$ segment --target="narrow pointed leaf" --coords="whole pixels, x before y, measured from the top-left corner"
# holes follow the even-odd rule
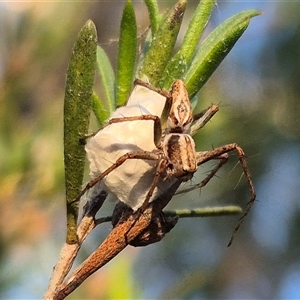
[[[107,119],[109,118],[110,114],[105,108],[102,101],[99,98],[95,93],[93,93],[92,98],[92,109],[100,127],[104,124]]]
[[[114,72],[111,65],[109,59],[103,49],[99,46],[97,48],[97,64],[103,89],[104,89],[105,95],[105,104],[103,108],[106,107],[109,115],[115,110],[114,86],[115,80]],[[106,119],[104,120],[99,120],[102,124]]]
[[[121,23],[119,44],[118,61],[117,69],[116,90],[116,106],[122,106],[127,100],[131,91],[134,78],[135,64],[137,48],[137,27],[135,15],[132,3],[130,0],[127,0],[123,13]]]
[[[197,93],[209,78],[229,52],[248,26],[251,18],[262,13],[257,10],[248,10],[239,13],[230,18],[217,27],[205,40],[198,50],[194,59],[193,60],[190,68],[185,76],[185,81],[187,89],[191,98]]]
[[[179,0],[176,4],[170,11],[167,16],[165,20],[163,20],[152,41],[150,48],[145,57],[139,72],[139,78],[143,78],[144,75],[146,75],[153,86],[157,86],[160,79],[162,73],[171,57],[172,53],[177,37],[183,17],[185,10],[186,4],[186,0]]]
[[[81,137],[86,134],[88,130],[91,106],[91,100],[96,64],[96,56],[97,36],[96,29],[92,21],[88,21],[81,30],[74,46],[68,69],[65,94],[64,107],[64,150],[65,172],[66,197],[67,205],[67,243],[77,243],[76,227],[78,212],[78,203],[72,201],[77,197],[81,190],[84,172],[85,154],[84,146],[80,142]]]
[[[180,48],[178,52],[174,55],[166,67],[161,77],[160,84],[164,89],[169,89],[174,79],[181,79],[186,72],[191,62],[193,56],[196,50],[197,46],[210,17],[215,5],[215,2],[211,0],[202,0],[194,13],[191,21]]]
[[[154,36],[157,31],[159,24],[159,14],[158,5],[156,0],[145,0],[145,3],[148,9],[149,16],[151,29],[152,33],[152,36]]]

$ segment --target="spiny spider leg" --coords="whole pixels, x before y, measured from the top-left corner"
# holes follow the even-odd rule
[[[168,99],[171,97],[170,93],[168,92],[155,87],[144,81],[140,79],[135,79],[134,84],[135,85],[139,85],[145,87],[150,90],[155,92]]]
[[[150,188],[144,201],[140,209],[141,212],[143,212],[146,208],[153,193],[158,184],[160,179],[163,176],[161,176],[166,169],[167,167],[167,160],[162,158],[158,164],[155,176],[152,183]]]
[[[204,117],[205,120],[206,116],[205,118],[204,116],[208,114],[206,113],[210,110],[214,111],[217,112],[218,110],[218,106],[217,106],[213,104],[211,106],[201,111],[200,112],[193,115],[193,121],[196,121],[200,119],[203,119],[203,117]],[[215,110],[216,107],[216,111]]]
[[[127,235],[131,229],[135,224],[135,223],[141,215],[145,211],[150,200],[152,196],[154,191],[158,184],[162,176],[161,176],[166,169],[167,167],[168,162],[166,159],[162,158],[161,158],[158,164],[156,171],[155,176],[153,180],[149,190],[146,196],[144,201],[141,206],[135,213],[135,221],[130,228],[126,233],[125,236],[127,236]]]
[[[161,138],[162,132],[160,119],[158,116],[150,115],[142,115],[140,116],[127,117],[119,118],[114,118],[109,120],[101,129],[102,129],[109,125],[122,122],[142,120],[153,120],[154,122],[154,142],[157,148],[159,148],[161,143]]]
[[[197,114],[193,116],[193,124],[191,127],[190,131],[190,135],[193,136],[195,134],[208,123],[213,116],[218,112],[219,108],[217,105],[212,104],[211,106]]]
[[[214,158],[215,159],[220,159],[220,161],[217,166],[213,168],[209,174],[205,177],[206,178],[199,183],[189,188],[184,189],[177,192],[176,195],[186,193],[196,189],[204,187],[215,175],[222,166],[227,162],[228,158],[228,154],[226,153]]]
[[[250,200],[247,205],[246,210],[242,217],[240,219],[238,224],[235,228],[228,244],[229,247],[231,245],[237,232],[242,224],[244,220],[249,213],[254,203],[256,198],[256,194],[252,179],[247,165],[244,152],[241,147],[239,147],[236,143],[232,143],[232,144],[225,145],[214,149],[205,153],[202,153],[201,156],[197,156],[197,160],[198,166],[206,162],[216,158],[223,154],[228,153],[232,151],[236,151],[237,155],[242,166],[242,168],[248,183],[250,194]]]
[[[103,178],[123,164],[126,160],[130,159],[134,159],[155,160],[159,160],[160,156],[157,154],[152,152],[146,151],[132,151],[123,155],[117,159],[115,163],[111,165],[111,166],[98,176],[89,182],[77,197],[77,198],[72,201],[72,203],[80,200],[80,199],[88,190],[94,186],[103,179]]]
[[[134,81],[134,85],[139,85],[157,93],[162,96],[166,98],[166,100],[165,105],[160,117],[161,121],[162,126],[163,124],[163,129],[166,129],[166,123],[169,116],[170,110],[174,100],[173,97],[172,92],[165,91],[155,87],[150,84],[139,79],[137,79]]]
[[[158,116],[150,115],[141,115],[139,116],[124,117],[118,118],[113,118],[107,121],[105,125],[101,127],[101,130],[108,126],[109,125],[122,122],[134,121],[141,120],[153,120],[155,124],[160,126],[160,120]]]
[[[161,129],[161,125],[160,120],[158,116],[150,115],[140,115],[142,116],[123,117],[117,118],[113,118],[109,120],[101,127],[96,131],[91,134],[87,135],[86,135],[81,139],[86,139],[94,136],[100,131],[109,125],[117,123],[132,121],[143,120],[153,120],[154,122],[154,128],[159,129]]]

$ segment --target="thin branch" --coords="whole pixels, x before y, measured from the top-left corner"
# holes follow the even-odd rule
[[[88,235],[93,229],[97,225],[95,221],[95,216],[97,212],[101,207],[103,203],[107,196],[107,192],[101,192],[95,197],[90,206],[86,208],[86,212],[77,229],[78,242],[73,244],[64,243],[57,263],[53,270],[49,284],[48,288],[43,298],[44,300],[49,299],[53,299],[55,293],[59,286],[60,286],[70,270],[79,251],[82,244]]]
[[[57,287],[56,292],[52,298],[43,298],[46,299],[62,300],[71,293],[87,278],[111,260],[126,247],[130,243],[135,244],[138,246],[146,245],[155,241],[145,241],[143,240],[147,234],[148,226],[151,226],[152,221],[157,219],[161,213],[162,209],[166,206],[173,196],[181,183],[181,180],[177,180],[170,188],[168,191],[156,200],[148,204],[147,208],[140,214],[138,210],[135,214],[128,206],[122,213],[122,215],[117,224],[112,230],[108,236],[98,248],[80,265],[62,285]],[[167,233],[170,228],[169,226],[166,230]],[[163,235],[159,235],[162,239]]]
[[[231,215],[238,214],[242,212],[242,208],[238,206],[221,206],[219,207],[216,206],[212,207],[206,207],[195,209],[184,209],[169,211],[164,211],[165,215],[168,216],[177,216],[180,218],[202,217],[220,216],[225,215]]]

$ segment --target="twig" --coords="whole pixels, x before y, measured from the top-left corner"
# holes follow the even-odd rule
[[[177,216],[180,218],[202,217],[220,216],[225,215],[230,215],[242,213],[242,208],[238,206],[231,205],[229,206],[224,206],[216,207],[218,206],[210,207],[206,207],[194,209],[184,209],[169,211],[164,211],[165,215],[168,216]]]
[[[64,279],[67,275],[71,268],[79,250],[83,242],[92,230],[97,224],[95,221],[95,216],[97,212],[101,207],[107,195],[105,191],[101,193],[99,193],[92,203],[93,203],[86,212],[86,214],[81,221],[77,229],[78,242],[73,244],[65,243],[62,248],[58,261],[56,265],[53,269],[53,272],[49,284],[48,288],[43,298],[44,300],[49,299],[53,299],[54,295],[59,287],[63,282]]]
[[[140,213],[135,213],[129,208],[123,212],[122,216],[117,224],[100,246],[76,269],[66,281],[59,286],[56,285],[55,292],[51,294],[51,297],[44,297],[44,299],[62,300],[72,292],[87,278],[112,259],[126,247],[130,243],[142,246],[153,242],[155,241],[143,241],[147,233],[148,226],[151,226],[152,221],[159,217],[163,208],[166,206],[173,196],[181,183],[181,180],[177,180],[170,188],[168,191],[156,200],[148,204],[148,205],[144,212]],[[90,230],[96,225],[93,218],[92,226],[88,228]],[[159,234],[161,240],[163,235]],[[166,231],[166,232],[170,230],[170,226]]]

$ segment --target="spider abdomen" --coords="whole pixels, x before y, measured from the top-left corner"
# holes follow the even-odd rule
[[[167,170],[167,176],[170,177],[184,178],[184,180],[189,180],[197,169],[196,153],[195,149],[195,145],[194,141],[190,135],[186,134],[181,134],[173,133],[167,135],[164,140],[163,146],[164,154],[169,162]]]

